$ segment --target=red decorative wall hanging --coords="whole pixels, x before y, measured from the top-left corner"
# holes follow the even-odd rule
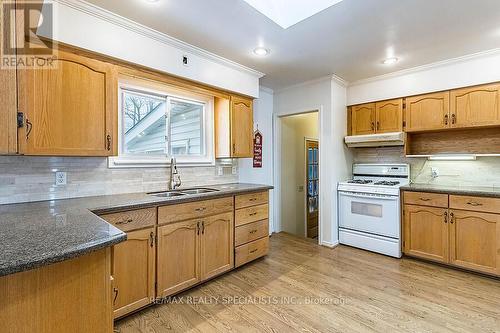
[[[261,132],[257,129],[257,131],[255,131],[254,138],[254,142],[253,163],[253,167],[256,168],[262,168],[262,153],[263,137]]]

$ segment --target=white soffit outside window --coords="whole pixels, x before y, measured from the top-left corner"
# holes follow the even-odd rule
[[[344,0],[314,0],[310,1],[306,0],[243,0],[251,6],[285,29],[286,29]]]

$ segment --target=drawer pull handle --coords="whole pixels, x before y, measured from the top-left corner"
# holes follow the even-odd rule
[[[483,204],[476,202],[467,202],[467,204],[475,207],[478,206],[482,206]]]
[[[419,198],[420,200],[426,202],[432,200],[429,198],[421,198],[423,197]]]
[[[444,223],[446,224],[448,221],[448,213],[446,212],[444,212]]]
[[[258,199],[256,198],[250,198],[249,201],[255,201]]]
[[[256,230],[252,230],[248,233],[252,234],[256,233],[258,230],[254,229]]]
[[[128,224],[133,222],[133,219],[129,218],[129,219],[121,221],[119,221],[116,223],[117,225]]]
[[[454,222],[454,213],[450,213],[450,224],[453,224]]]
[[[258,251],[258,249],[253,249],[255,250],[252,250],[248,253],[252,254]]]
[[[206,207],[202,207],[200,208],[196,208],[195,211],[200,212],[202,212],[206,210]]]
[[[254,213],[250,213],[249,216],[253,216],[257,215],[257,212],[252,212]]]

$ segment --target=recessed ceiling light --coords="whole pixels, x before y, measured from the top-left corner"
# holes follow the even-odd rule
[[[397,62],[398,62],[399,59],[395,57],[391,57],[386,59],[382,62],[384,65],[388,65],[393,64]]]
[[[158,0],[146,0],[147,2],[154,3],[160,1]]]
[[[253,52],[255,52],[253,53],[259,56],[265,56],[269,54],[270,52],[270,50],[263,47],[259,47],[255,48]]]

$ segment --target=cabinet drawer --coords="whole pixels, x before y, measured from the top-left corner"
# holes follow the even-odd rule
[[[254,260],[267,254],[269,249],[269,236],[264,238],[260,239],[238,247],[235,250],[235,266],[238,267],[244,264]]]
[[[154,226],[156,222],[157,217],[156,208],[150,208],[146,209],[142,209],[103,215],[99,216],[116,227],[125,232],[144,228]]]
[[[235,225],[238,226],[258,221],[268,219],[268,205],[267,204],[245,208],[236,210],[235,215]]]
[[[158,207],[158,224],[166,224],[186,220],[199,218],[200,217],[213,215],[226,212],[233,210],[233,197],[227,197],[218,199],[199,201],[181,204]]]
[[[479,197],[467,196],[450,195],[450,208],[455,209],[473,211],[483,212],[500,213],[500,199],[498,198]]]
[[[255,222],[240,226],[235,228],[235,245],[237,246],[248,243],[248,242],[253,241],[257,239],[269,236],[269,223],[268,219],[256,222]]]
[[[268,203],[268,199],[269,195],[267,190],[263,192],[262,192],[239,195],[235,197],[235,207],[236,209],[248,207],[257,205],[266,204]]]
[[[448,194],[433,193],[417,192],[404,192],[404,204],[409,204],[427,206],[447,208],[448,206]]]

